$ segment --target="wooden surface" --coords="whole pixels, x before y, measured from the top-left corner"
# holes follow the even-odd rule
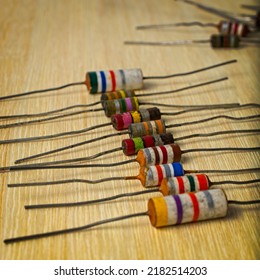
[[[228,81],[166,96],[144,97],[139,100],[176,104],[208,104],[238,102],[242,104],[260,101],[260,83],[259,79],[260,61],[259,48],[244,46],[236,50],[216,50],[205,44],[181,46],[129,46],[122,44],[126,40],[144,40],[161,41],[183,39],[206,39],[217,30],[213,28],[183,27],[166,30],[135,30],[136,25],[178,22],[197,20],[203,22],[218,22],[220,18],[183,3],[170,0],[87,0],[83,1],[61,0],[0,0],[0,82],[1,96],[5,95],[61,85],[84,80],[86,71],[93,70],[141,67],[145,76],[184,72],[232,59],[237,59],[238,63],[194,75],[164,80],[145,81],[145,88],[137,93],[147,93],[175,89],[217,78],[228,76]],[[230,206],[227,218],[159,229],[151,227],[148,217],[141,217],[105,225],[75,233],[9,245],[4,245],[2,240],[6,238],[79,226],[116,216],[146,211],[148,198],[160,194],[149,194],[96,205],[72,208],[32,210],[24,210],[24,204],[79,201],[104,197],[125,192],[139,191],[143,189],[139,181],[112,181],[94,185],[77,183],[54,186],[7,189],[7,183],[13,183],[80,178],[93,180],[106,177],[138,175],[138,165],[133,163],[117,168],[100,168],[32,171],[14,172],[1,174],[1,230],[0,259],[260,259],[259,221],[260,215],[259,206]],[[77,104],[85,104],[99,100],[99,95],[90,95],[83,85],[82,86],[0,102],[2,115],[42,112]],[[1,140],[45,135],[79,129],[109,121],[101,111],[44,123],[0,130]],[[238,169],[259,167],[259,152],[201,153],[183,155],[184,169]],[[114,132],[112,126],[76,136],[28,143],[1,145],[0,151],[1,166],[13,165],[16,159]],[[254,147],[260,145],[259,136],[254,134],[240,135],[236,134],[205,138],[196,138],[179,142],[182,149],[209,147]],[[172,129],[176,137],[192,134],[234,129],[248,129],[259,128],[259,121],[238,122],[226,120],[217,120],[207,123]],[[123,136],[112,138],[40,159],[35,162],[75,158],[89,155],[115,147],[119,147]],[[260,109],[247,108],[232,110],[217,110],[188,113],[174,117],[165,117],[167,124],[196,120],[214,115],[224,114],[237,117],[258,114]],[[259,183],[246,186],[223,185],[228,199],[247,200],[260,198]],[[251,12],[240,8],[240,4],[259,4],[259,1],[234,1],[216,0],[209,3],[213,6],[242,13]],[[259,173],[219,174],[208,174],[213,182],[223,180],[247,180],[259,178]],[[96,163],[110,163],[127,159],[120,151],[92,161]],[[162,112],[179,111],[160,107]],[[0,121],[3,124],[16,121]],[[208,1],[197,1],[208,5]]]

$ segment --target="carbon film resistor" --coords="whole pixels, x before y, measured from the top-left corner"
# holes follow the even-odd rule
[[[260,179],[249,180],[239,181],[228,180],[224,181],[212,182],[207,175],[203,174],[191,174],[183,176],[164,178],[161,183],[160,187],[156,188],[150,188],[146,190],[135,192],[125,193],[121,193],[113,196],[91,200],[80,201],[76,202],[51,203],[39,204],[31,204],[23,206],[26,209],[37,209],[63,207],[71,207],[88,205],[115,200],[122,198],[143,195],[148,193],[152,193],[159,192],[164,196],[180,194],[185,193],[202,191],[209,190],[213,186],[218,185],[222,186],[227,184],[244,185],[259,183]]]
[[[116,130],[122,130],[127,129],[130,124],[132,119],[132,123],[136,123],[140,121],[153,120],[158,119],[160,115],[171,116],[179,115],[194,111],[208,110],[219,109],[225,109],[236,108],[240,109],[244,107],[254,107],[259,108],[260,104],[254,103],[243,104],[241,105],[238,103],[214,104],[206,105],[182,105],[166,104],[149,102],[141,104],[164,106],[170,108],[184,108],[185,110],[180,111],[171,113],[167,112],[163,113],[156,107],[145,109],[142,108],[137,111],[127,112],[128,114],[119,115],[117,114],[111,116],[111,122],[100,124],[82,129],[67,132],[63,132],[56,134],[26,138],[22,138],[12,139],[0,141],[0,144],[17,143],[21,142],[25,142],[37,140],[50,139],[70,135],[74,135],[90,131],[112,125]],[[23,122],[11,123],[4,125],[0,125],[0,129],[8,128],[18,126],[29,124],[42,122],[43,121],[57,119],[65,116],[64,115],[52,117],[45,119],[35,120]],[[70,116],[78,114],[78,112],[74,112],[66,115],[66,116]],[[82,113],[85,111],[80,111],[79,113]]]
[[[140,123],[130,125],[128,132],[121,132],[110,134],[93,139],[88,140],[74,144],[47,151],[16,160],[15,163],[19,163],[38,158],[48,155],[61,152],[67,150],[72,149],[84,145],[90,144],[97,141],[117,136],[124,135],[129,133],[131,138],[122,140],[121,147],[114,148],[85,158],[76,159],[68,160],[71,162],[80,161],[84,161],[96,158],[101,156],[107,154],[123,150],[125,155],[130,156],[136,154],[140,149],[152,147],[161,145],[174,143],[176,141],[199,137],[209,137],[219,135],[238,133],[259,133],[260,129],[246,130],[238,130],[220,131],[209,133],[204,134],[200,133],[188,135],[176,138],[174,138],[172,134],[166,132],[166,128],[177,126],[181,126],[181,124],[173,125],[166,126],[163,120],[155,120],[157,121],[150,122]],[[243,117],[239,118],[235,118],[227,116],[221,116],[221,117],[234,120],[246,120],[259,118],[259,115],[254,115],[252,116]],[[143,124],[145,129],[142,130],[138,128],[132,128],[139,124]],[[201,120],[198,122],[206,122],[216,118],[218,116]],[[182,125],[199,123],[196,121],[192,122],[183,123]]]
[[[2,129],[19,126],[32,124],[36,123],[37,124],[48,121],[56,120],[62,118],[69,117],[85,113],[102,111],[104,110],[107,117],[111,117],[113,114],[126,112],[135,110],[139,110],[138,109],[140,105],[148,105],[165,106],[169,108],[169,104],[164,104],[152,102],[140,102],[136,96],[119,99],[107,100],[103,100],[89,104],[81,105],[75,105],[51,111],[47,112],[32,114],[19,114],[4,116],[0,116],[0,119],[6,120],[16,118],[42,117],[50,114],[54,114],[72,109],[80,107],[91,107],[100,104],[102,105],[101,108],[94,108],[67,113],[39,119],[27,121],[18,122],[0,125],[0,129]],[[180,92],[186,90],[211,84],[216,83],[227,80],[227,77],[223,77],[218,79],[205,82],[186,87],[168,91],[154,93],[142,94],[137,95],[142,96],[160,95]],[[239,105],[238,103],[229,103],[231,104],[195,105],[171,105],[170,107],[177,108],[184,107],[188,108],[193,107],[209,107],[207,108],[223,106],[225,108],[230,106],[235,107]]]
[[[202,221],[203,220],[209,220],[224,217],[228,214],[228,204],[253,204],[260,203],[260,200],[242,201],[228,200],[226,195],[222,189],[212,189],[210,190],[202,191],[195,193],[187,193],[162,197],[156,197],[148,199],[147,209],[145,212],[141,212],[124,216],[121,216],[100,221],[90,224],[78,227],[71,228],[36,234],[5,239],[3,243],[7,244],[46,237],[85,230],[102,224],[143,216],[148,216],[150,221],[151,225],[157,228],[168,226],[179,225],[185,223]]]
[[[168,24],[148,25],[137,26],[136,29],[140,30],[149,29],[156,29],[163,28],[176,27],[183,26],[187,27],[191,26],[208,27],[213,27],[217,28],[220,34],[227,35],[235,35],[243,37],[245,37],[251,32],[249,27],[248,24],[244,23],[235,22],[229,21],[221,21],[217,24],[211,23],[203,23],[196,21],[192,21],[194,22],[184,22]]]
[[[72,86],[85,85],[91,94],[100,93],[119,90],[134,90],[143,89],[143,81],[150,79],[163,79],[189,75],[221,66],[231,63],[236,62],[236,60],[230,61],[210,66],[187,72],[162,76],[143,76],[142,70],[138,68],[134,69],[105,70],[97,71],[91,71],[86,73],[86,77],[85,81],[72,83],[57,87],[38,90],[16,94],[1,96],[0,100],[4,100],[35,94],[58,90]]]
[[[109,181],[122,180],[139,180],[143,187],[152,187],[159,186],[164,178],[173,177],[183,176],[190,173],[225,173],[229,172],[233,173],[240,172],[256,172],[260,170],[260,168],[256,168],[235,170],[184,170],[182,164],[179,162],[175,162],[173,163],[163,164],[146,167],[141,167],[139,170],[139,174],[135,176],[109,177],[96,180],[80,179],[69,179],[54,181],[36,182],[20,183],[16,183],[8,184],[8,187],[18,187],[39,186],[56,185],[74,182],[74,183],[78,182],[91,184],[95,184]],[[23,166],[13,166],[1,168],[0,172],[7,172],[21,170],[27,170],[50,169],[59,169],[86,168],[90,167],[90,165],[66,165],[62,166],[58,165],[50,166],[25,165]],[[96,167],[101,166],[98,164],[96,165],[92,165],[92,167]],[[107,166],[113,167],[108,164]],[[104,164],[101,165],[104,166]]]
[[[110,167],[121,166],[129,163],[136,162],[142,167],[148,167],[153,165],[164,164],[175,162],[180,162],[183,154],[195,152],[206,152],[229,151],[259,151],[260,147],[235,147],[213,148],[201,148],[182,150],[178,144],[166,144],[168,145],[163,145],[147,148],[139,147],[139,151],[138,151],[136,159],[129,160],[120,162],[115,162],[117,163],[111,162],[109,165],[105,164],[96,164],[92,165],[91,163],[88,167]],[[53,168],[53,165],[58,163],[48,162],[49,163],[34,164],[28,165],[29,169],[37,168],[41,169],[42,165],[44,169],[49,167],[50,169]],[[82,160],[82,157],[77,159],[67,160],[63,160],[58,162],[59,164],[63,163],[73,162]],[[21,170],[26,170],[26,165],[22,166],[18,166],[23,169]],[[64,166],[59,165],[59,168],[63,168]]]
[[[259,6],[256,10],[255,8],[256,13],[252,15],[253,14],[241,14],[235,13],[231,11],[226,11],[221,9],[217,9],[213,7],[201,4],[191,0],[178,0],[189,4],[190,4],[197,7],[198,8],[208,12],[229,20],[241,23],[246,23],[254,28],[258,28],[259,30],[260,24],[260,13]],[[246,6],[247,5],[243,6],[246,7]]]
[[[159,42],[153,41],[125,41],[124,44],[129,45],[158,45],[171,46],[186,45],[199,44],[210,43],[211,47],[216,49],[223,48],[236,48],[240,47],[240,41],[241,43],[242,41],[243,45],[253,46],[259,46],[260,42],[260,40],[258,39],[242,39],[238,36],[236,35],[232,35],[212,34],[209,39],[193,40],[186,40],[164,41]]]

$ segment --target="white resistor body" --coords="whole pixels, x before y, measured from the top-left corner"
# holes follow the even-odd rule
[[[172,177],[164,178],[161,183],[160,188],[161,193],[165,196],[169,195],[185,193],[190,192],[196,192],[206,190],[208,190],[212,184],[209,179],[207,175],[203,174],[189,174],[184,176]]]
[[[179,162],[175,162],[173,163],[167,164],[163,164],[146,167],[142,167],[141,166],[139,175],[137,177],[141,182],[144,187],[146,187],[159,186],[164,178],[170,177],[183,176],[184,174],[184,170],[181,163]]]
[[[119,70],[115,70],[95,71],[86,73],[86,83],[88,90],[92,93],[100,93],[111,92],[122,89],[127,90],[143,89],[143,75],[141,69],[121,69]]]
[[[221,34],[230,35],[228,34],[232,35],[245,36],[249,33],[249,29],[248,25],[247,25],[243,23],[233,22],[225,21],[221,21],[218,27]]]
[[[148,204],[148,211],[150,219],[151,224],[155,227],[161,227],[180,224],[184,223],[193,222],[218,218],[226,216],[228,208],[228,204],[226,196],[222,189],[213,189],[209,190],[193,193],[186,193],[182,194],[159,197],[149,199]]]

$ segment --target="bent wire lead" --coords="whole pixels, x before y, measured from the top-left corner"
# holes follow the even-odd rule
[[[120,136],[128,134],[131,138],[123,140],[120,147],[114,148],[110,150],[104,151],[91,156],[75,160],[71,160],[71,162],[84,160],[88,160],[96,158],[104,155],[123,150],[124,154],[128,156],[136,154],[140,149],[145,148],[174,143],[176,141],[188,139],[196,137],[208,137],[212,136],[236,133],[259,133],[260,129],[248,130],[239,130],[221,131],[203,134],[202,133],[198,133],[177,138],[173,137],[172,133],[166,133],[166,128],[170,128],[188,125],[210,121],[220,118],[235,120],[244,120],[257,119],[260,115],[255,115],[251,116],[237,118],[226,116],[219,116],[203,119],[197,121],[175,124],[170,125],[166,126],[164,120],[159,120],[147,122],[138,123],[130,125],[127,132],[119,132],[102,136],[70,145],[55,149],[36,154],[23,158],[16,160],[15,164],[38,158],[71,149],[84,145],[90,144],[94,142],[106,139],[111,137]]]
[[[123,119],[128,121],[124,123],[130,125],[129,119],[133,118],[132,122],[136,123],[141,121],[142,119],[146,120],[151,119],[158,119],[161,114],[159,109],[155,107],[146,109],[139,109],[139,104],[137,98],[133,98],[128,98],[116,100],[112,100],[105,102],[109,104],[105,108],[105,112],[108,112],[111,117],[111,122],[100,124],[75,131],[63,132],[56,134],[41,136],[4,140],[0,140],[0,144],[5,144],[12,143],[33,141],[36,140],[51,139],[64,136],[78,134],[90,131],[95,129],[113,125],[114,128],[118,130],[126,129],[128,127],[123,127],[122,129],[118,129],[115,123],[114,115],[118,114],[118,111],[122,112],[131,113],[129,114],[125,114]],[[259,108],[260,104],[252,103],[245,104],[241,105],[238,103],[221,104],[203,105],[176,105],[156,103],[147,102],[142,104],[152,105],[157,105],[161,106],[177,108],[185,108],[187,109],[178,112],[170,113],[163,113],[169,116],[174,115],[178,115],[195,111],[221,109],[240,109],[246,107],[254,107]],[[29,124],[41,122],[43,120],[33,120],[31,121],[8,124],[0,126],[1,129],[7,128]],[[86,111],[76,112],[67,114],[66,116],[70,116],[83,113]],[[60,116],[49,117],[48,120],[58,119],[65,116],[64,115]],[[43,119],[45,121],[48,119]]]
[[[239,48],[240,46],[240,42],[241,42],[245,45],[251,46],[255,46],[259,47],[260,45],[260,39],[243,39],[236,35],[232,35],[212,34],[209,39],[193,40],[185,40],[163,41],[157,41],[159,42],[153,41],[125,41],[124,44],[129,45],[150,45],[157,46],[155,45],[168,46],[189,45],[210,43],[211,48]]]
[[[91,200],[80,201],[76,202],[51,203],[39,204],[33,204],[25,205],[24,208],[28,210],[31,209],[56,208],[57,207],[76,207],[111,201],[126,197],[130,197],[142,195],[149,193],[160,192],[164,196],[173,195],[192,192],[204,191],[209,189],[213,186],[220,185],[232,184],[237,185],[246,185],[258,183],[260,182],[260,179],[237,181],[231,180],[211,182],[207,175],[203,174],[192,174],[184,176],[166,178],[162,180],[160,187],[156,188],[151,188],[146,190],[135,192],[123,193],[108,197]]]
[[[53,181],[34,182],[20,183],[14,183],[8,184],[8,187],[33,187],[40,186],[57,185],[71,183],[79,183],[96,184],[104,182],[119,180],[139,180],[143,187],[152,187],[159,186],[164,178],[173,177],[183,176],[190,173],[228,173],[259,172],[260,168],[256,168],[233,170],[184,170],[182,164],[179,162],[175,162],[173,163],[156,165],[147,167],[141,167],[139,170],[139,174],[134,176],[127,176],[109,177],[96,180],[80,179],[68,179]],[[23,170],[23,167],[17,166],[13,166],[11,167],[6,167],[1,169],[1,172],[8,172],[16,170]],[[82,168],[89,167],[89,165],[65,165],[61,167],[64,168]],[[28,165],[24,167],[26,170],[33,169],[40,169],[36,166],[30,166]],[[51,168],[57,169],[61,168],[59,165],[51,166]],[[40,166],[41,169],[49,169],[50,166]],[[99,166],[98,164],[91,166]]]
[[[173,74],[162,76],[143,76],[142,69],[125,69],[115,70],[99,71],[87,72],[85,81],[67,84],[59,87],[50,88],[39,90],[10,95],[0,97],[0,101],[29,95],[47,92],[56,90],[60,90],[67,87],[82,85],[86,85],[86,86],[90,93],[107,92],[114,91],[122,89],[127,90],[135,90],[143,88],[143,80],[152,79],[163,79],[194,74],[199,72],[208,70],[213,68],[223,66],[231,63],[238,62],[235,60],[230,60],[225,62],[213,65],[195,70],[187,72],[177,74]]]
[[[138,110],[140,105],[144,105],[157,104],[157,106],[168,106],[168,104],[164,104],[148,102],[140,102],[136,96],[121,98],[120,99],[104,100],[101,96],[101,101],[99,102],[102,106],[102,108],[98,108],[92,109],[82,110],[70,113],[62,114],[46,118],[27,121],[11,123],[3,125],[0,125],[0,129],[5,129],[7,128],[37,123],[39,123],[77,115],[91,112],[104,111],[106,116],[110,117],[114,114]],[[214,80],[206,82],[197,84],[174,90],[166,91],[158,93],[151,93],[145,94],[146,96],[150,95],[175,93],[190,89],[207,85],[227,80],[229,78],[226,77]],[[180,108],[184,107],[188,108],[199,107],[207,107],[211,108],[220,107],[235,107],[239,105],[238,103],[231,103],[229,104],[224,104],[202,105],[170,105],[174,108]],[[23,115],[16,115],[2,116],[3,119],[11,119],[19,117],[20,118],[26,116],[26,117],[30,116],[31,117],[35,114],[27,114]],[[61,109],[62,111],[69,110],[76,107],[87,107],[93,104],[85,105],[76,105]],[[40,113],[40,115],[45,114],[51,113],[55,111],[49,111],[51,112]],[[122,96],[122,90],[120,94]],[[113,92],[113,98],[115,95]],[[59,110],[55,110],[56,113]]]
[[[148,136],[126,139],[122,141],[122,146],[120,147],[109,150],[90,156],[64,160],[45,162],[34,164],[37,166],[64,164],[75,162],[81,162],[89,160],[108,154],[118,151],[123,150],[124,154],[128,156],[132,155],[137,154],[137,159],[132,159],[133,162],[137,161],[142,165],[150,165],[164,163],[169,163],[175,161],[180,161],[182,154],[193,152],[204,151],[224,151],[240,149],[241,151],[248,148],[208,148],[188,149],[182,152],[178,144],[174,143],[175,141],[188,139],[196,137],[209,137],[223,134],[244,133],[260,133],[260,130],[235,130],[230,132],[224,131],[219,131],[211,133],[203,134],[196,134],[185,136],[178,138],[174,139],[172,134],[170,133],[150,135]],[[20,163],[29,159],[27,158],[24,159],[16,160],[15,163]],[[128,161],[120,163],[123,164],[130,163]],[[251,150],[258,149],[260,148],[256,147]],[[33,167],[33,164],[29,165]]]
[[[7,244],[53,236],[63,234],[81,231],[100,225],[117,221],[121,221],[127,219],[144,216],[148,216],[150,221],[151,225],[157,228],[168,226],[179,225],[184,223],[197,222],[203,220],[209,220],[226,216],[228,212],[228,204],[237,204],[242,205],[259,204],[260,200],[240,201],[232,200],[228,200],[226,195],[222,189],[213,189],[192,193],[186,193],[177,195],[149,198],[146,211],[99,221],[87,225],[59,230],[23,236],[4,239],[4,243]]]
[[[208,12],[230,20],[242,23],[246,23],[256,28],[259,28],[260,26],[260,14],[259,9],[255,15],[249,15],[237,14],[232,12],[214,8],[213,7],[201,4],[194,1],[188,0],[177,0],[196,6],[198,8]]]
[[[243,37],[249,36],[248,35],[248,34],[253,32],[248,25],[248,24],[236,22],[228,21],[221,21],[217,24],[211,23],[203,23],[196,21],[192,21],[194,22],[180,22],[178,23],[160,24],[147,25],[137,26],[136,29],[139,30],[156,29],[176,27],[184,26],[186,27],[195,26],[204,27],[202,28],[209,27],[214,27],[218,29],[219,33],[226,35],[237,35]]]
[[[179,144],[169,144],[155,147],[147,148],[140,149],[135,159],[117,162],[112,162],[109,164],[92,164],[84,165],[85,168],[102,167],[110,167],[121,166],[125,164],[133,163],[137,162],[139,164],[140,168],[154,166],[152,165],[166,164],[176,162],[180,162],[183,154],[191,153],[196,152],[209,152],[240,151],[240,152],[244,151],[249,152],[260,151],[260,147],[233,147],[211,148],[199,148],[193,149],[181,150]],[[0,168],[0,172],[5,172],[27,170],[55,169],[72,168],[77,168],[78,165],[51,165],[44,163],[46,164],[34,164],[13,166]]]

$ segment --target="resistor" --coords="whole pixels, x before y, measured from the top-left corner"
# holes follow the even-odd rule
[[[181,76],[185,76],[204,71],[217,67],[236,62],[236,60],[233,60],[213,65],[195,70],[187,72],[162,76],[143,76],[142,69],[126,69],[101,71],[97,71],[87,72],[85,81],[72,83],[57,87],[38,90],[16,94],[1,96],[0,100],[4,100],[35,94],[53,91],[58,90],[72,86],[85,85],[91,94],[98,93],[120,90],[134,90],[143,89],[143,80],[154,79],[163,79]]]
[[[162,164],[153,166],[145,167],[141,167],[139,170],[139,174],[135,176],[109,177],[96,180],[74,179],[68,179],[55,181],[39,182],[20,183],[12,184],[8,184],[8,187],[19,187],[38,186],[55,185],[76,182],[95,184],[109,181],[122,180],[139,180],[143,187],[150,187],[159,186],[164,178],[170,177],[174,177],[183,176],[190,173],[225,173],[230,172],[234,173],[238,172],[256,172],[260,170],[260,168],[256,168],[235,170],[184,170],[182,164],[179,162],[173,162],[175,163]],[[67,165],[61,166],[57,165],[51,166],[23,165],[25,166],[17,166],[5,167],[1,168],[0,172],[6,172],[22,170],[48,169],[52,168],[53,169],[68,168],[66,169],[79,168],[85,168],[91,165]],[[101,166],[98,164],[91,166]],[[107,166],[113,166],[111,165],[107,164]]]
[[[0,119],[8,119],[38,116],[44,116],[50,114],[56,113],[60,111],[65,111],[77,107],[90,107],[94,104],[101,104],[103,108],[95,108],[84,110],[77,111],[70,113],[62,114],[55,116],[39,119],[27,121],[11,123],[5,125],[1,125],[0,128],[1,129],[37,123],[38,124],[43,122],[50,121],[62,118],[69,117],[85,113],[102,111],[104,110],[107,117],[111,117],[113,114],[126,112],[131,111],[138,110],[140,105],[147,105],[156,104],[156,106],[164,106],[169,107],[168,104],[155,103],[149,102],[140,102],[136,96],[119,99],[111,100],[104,101],[104,100],[90,104],[84,105],[79,105],[71,106],[57,110],[46,112],[34,114],[13,115],[5,116],[0,116]],[[227,80],[229,78],[226,77],[218,79],[209,81],[204,83],[200,83],[195,85],[173,90],[158,93],[140,94],[138,96],[145,96],[159,94],[165,94],[174,93],[182,91],[189,89],[203,86]],[[195,107],[215,108],[220,107],[235,107],[239,105],[238,103],[232,103],[228,104],[198,105],[172,105],[171,107],[175,108],[186,107],[186,108]]]
[[[141,144],[137,142],[138,147],[138,151],[136,159],[129,160],[115,163],[111,162],[109,165],[105,164],[93,164],[95,165],[89,164],[88,168],[89,167],[109,167],[116,166],[130,163],[135,162],[139,163],[140,167],[148,167],[152,165],[164,164],[169,163],[176,162],[180,162],[183,154],[195,152],[205,152],[228,151],[255,151],[260,150],[260,147],[242,148],[241,147],[237,148],[230,147],[220,148],[200,148],[184,150],[181,150],[179,144],[170,144],[157,146],[148,148],[144,148]],[[29,169],[41,169],[41,167],[51,164],[56,164],[58,163],[49,162],[47,163],[35,164],[27,165]],[[64,164],[64,163],[80,161],[84,160],[84,158],[76,158],[78,159],[64,160],[58,161],[59,164]],[[24,169],[22,170],[26,170],[26,165],[20,167]],[[63,166],[59,165],[59,168],[63,168]],[[50,166],[46,168],[53,168],[53,166]],[[9,169],[12,170],[12,168]]]
[[[124,193],[119,194],[112,196],[98,199],[83,201],[76,202],[58,203],[34,204],[25,205],[24,208],[27,209],[40,209],[44,208],[65,207],[70,207],[88,205],[104,202],[111,201],[126,197],[130,197],[142,195],[149,193],[160,192],[164,196],[174,195],[179,194],[185,193],[202,191],[209,190],[212,186],[219,185],[232,184],[237,185],[252,184],[259,183],[260,179],[249,180],[241,181],[236,181],[230,180],[224,181],[212,182],[207,175],[203,174],[192,174],[188,175],[175,177],[164,178],[161,183],[160,187],[152,188],[145,190],[136,192]]]
[[[70,161],[77,161],[93,159],[101,156],[107,154],[123,150],[124,154],[128,156],[135,154],[141,149],[144,148],[152,147],[166,144],[170,144],[176,141],[178,141],[198,137],[208,137],[225,134],[242,133],[259,133],[260,131],[259,129],[249,130],[241,130],[219,131],[205,134],[199,133],[183,136],[175,139],[171,133],[166,133],[166,127],[163,120],[157,120],[153,122],[146,122],[151,124],[147,126],[149,128],[143,134],[141,130],[131,128],[134,126],[140,124],[131,124],[128,132],[120,132],[99,137],[74,144],[70,145],[47,151],[42,153],[31,155],[31,156],[16,160],[15,163],[19,163],[27,161],[33,159],[71,149],[97,141],[112,137],[124,135],[129,133],[131,138],[122,140],[121,147],[114,148],[111,150],[106,151],[87,157]],[[230,117],[234,120],[249,119],[254,119],[256,116],[247,116],[249,117],[236,118]],[[210,119],[205,119],[200,122],[208,121]],[[175,126],[173,125],[168,127]]]
[[[87,167],[109,167],[126,164],[133,162],[138,162],[141,167],[148,167],[152,165],[164,164],[169,163],[176,162],[180,162],[183,154],[195,152],[206,152],[229,151],[255,151],[260,150],[260,147],[246,148],[235,148],[231,147],[217,148],[199,148],[193,149],[181,150],[179,145],[175,143],[162,145],[152,146],[152,143],[150,143],[150,147],[144,149],[143,143],[136,138],[133,142],[133,146],[129,145],[128,141],[122,140],[122,148],[124,152],[127,156],[137,154],[136,159],[128,160],[120,162],[114,163],[109,164],[111,165],[103,164],[94,164],[94,166],[91,164]],[[34,165],[28,165],[29,168],[35,167],[41,169],[41,166],[70,163],[84,161],[89,160],[89,157],[82,157],[80,158],[48,162],[39,163]],[[172,135],[161,135],[159,141],[163,138],[165,142],[174,142]],[[109,152],[114,152],[120,150],[116,148]],[[21,160],[18,160],[14,163],[21,163]],[[249,130],[246,132],[256,132],[253,130]],[[26,168],[26,165],[21,168]],[[64,166],[59,166],[60,169]],[[93,157],[95,158],[95,154]],[[260,132],[260,130],[257,131]]]
[[[248,45],[256,45],[260,44],[260,40],[254,39],[249,39],[245,40],[245,39],[242,40],[239,36],[235,35],[230,35],[215,34],[211,35],[209,41],[208,39],[196,40],[185,40],[167,41],[155,42],[157,41],[151,42],[153,41],[125,41],[124,44],[131,45],[158,45],[171,46],[184,45],[199,44],[210,43],[211,47],[214,48],[237,48],[240,46],[240,42],[243,42],[243,44]]]
[[[126,114],[121,116],[128,119],[125,123],[129,123],[129,118],[134,120],[131,122],[134,123],[141,122],[142,119],[147,120],[153,120],[158,119],[161,114],[158,108],[153,108],[148,112],[138,107],[141,105],[150,105],[170,107],[184,107],[189,108],[184,111],[172,113],[168,113],[164,115],[177,115],[182,114],[187,112],[203,110],[219,109],[220,108],[224,109],[235,108],[241,108],[242,105],[235,103],[220,104],[204,105],[179,105],[181,106],[176,105],[162,104],[151,102],[145,102],[140,103],[136,97],[131,97],[133,98],[115,99],[106,101],[104,105],[104,109],[106,117],[111,117],[117,114],[129,113],[132,115]],[[120,116],[116,116],[116,117],[112,119],[113,125],[117,130],[117,126],[114,124],[115,118]]]
[[[157,228],[173,225],[177,225],[190,222],[195,222],[205,220],[209,220],[226,216],[228,211],[228,204],[240,204],[238,205],[256,204],[260,203],[260,200],[243,201],[229,200],[223,190],[219,189],[212,189],[210,190],[202,191],[195,193],[186,193],[177,195],[149,198],[147,206],[147,211],[103,220],[86,225],[78,227],[71,228],[36,234],[5,239],[3,243],[8,244],[29,240],[42,238],[57,235],[75,232],[91,228],[102,224],[129,219],[135,217],[148,216],[150,221],[151,225]]]
[[[222,17],[230,20],[242,23],[246,23],[256,28],[259,28],[260,26],[260,11],[258,10],[256,14],[257,15],[245,15],[237,14],[232,12],[226,11],[201,4],[195,2],[190,0],[183,0],[181,1],[195,6],[197,6],[196,7],[208,12]]]
[[[185,22],[169,24],[148,25],[138,26],[135,28],[140,30],[147,29],[170,28],[169,27],[190,26],[211,27],[216,27],[218,30],[220,34],[227,35],[237,35],[242,37],[246,37],[251,31],[247,23],[243,23],[228,21],[221,21],[217,24],[211,23],[203,23],[196,21],[192,22]]]
[[[138,111],[126,112],[127,114],[122,113],[120,114],[115,114],[111,116],[111,122],[100,124],[82,129],[66,132],[61,132],[61,133],[42,136],[4,140],[0,140],[0,144],[5,144],[25,142],[47,139],[52,139],[69,135],[74,135],[83,133],[97,129],[112,125],[116,130],[123,130],[128,128],[131,123],[136,123],[144,121],[153,120],[158,120],[160,116],[164,115],[167,116],[172,116],[179,115],[191,112],[206,110],[221,109],[226,109],[237,108],[239,109],[247,107],[251,107],[260,108],[260,104],[254,103],[243,104],[241,105],[238,103],[218,104],[206,105],[173,105],[169,104],[153,103],[149,102],[144,104],[152,105],[156,105],[168,107],[174,107],[179,108],[183,107],[188,109],[176,112],[171,113],[167,112],[160,112],[159,108],[155,107],[146,109],[139,109]],[[0,128],[7,128],[26,124],[30,124],[34,122],[38,122],[38,120],[34,121],[30,121],[25,123],[16,123],[0,126]],[[216,118],[222,118],[220,116]],[[132,120],[132,122],[129,121]]]

